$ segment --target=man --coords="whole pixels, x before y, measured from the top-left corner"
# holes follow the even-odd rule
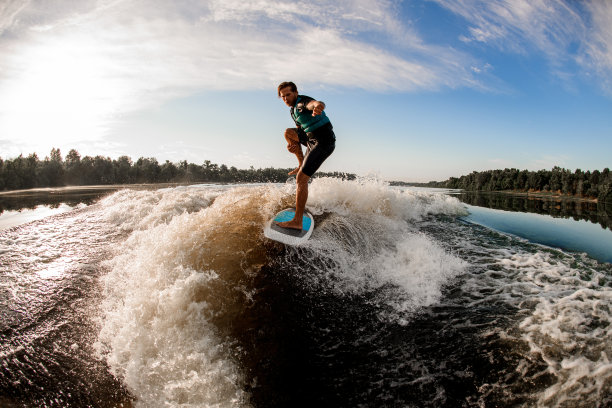
[[[327,158],[331,155],[335,148],[335,135],[330,121],[324,112],[325,104],[310,97],[298,94],[296,85],[292,82],[283,82],[278,87],[278,95],[290,109],[291,116],[297,127],[286,129],[284,135],[287,142],[287,150],[296,155],[299,166],[288,175],[296,175],[297,190],[296,195],[296,210],[294,219],[290,221],[277,223],[280,227],[302,230],[302,219],[308,196],[308,184],[309,180]],[[306,154],[303,154],[301,145],[306,146]]]

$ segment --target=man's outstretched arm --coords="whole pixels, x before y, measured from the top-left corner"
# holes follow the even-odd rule
[[[309,110],[313,111],[313,116],[316,116],[321,114],[325,108],[325,104],[324,103],[320,101],[312,100],[307,104],[306,108]]]

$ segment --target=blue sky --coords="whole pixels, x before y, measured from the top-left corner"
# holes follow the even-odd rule
[[[528,170],[549,169],[556,165],[571,169],[594,170],[612,166],[612,1],[463,0],[401,1],[384,0],[318,1],[245,0],[175,1],[143,0],[5,0],[0,7],[0,157],[9,158],[36,152],[43,158],[55,146],[65,154],[74,147],[83,155],[155,157],[160,161],[212,162],[239,167],[292,167],[296,159],[286,151],[282,130],[293,125],[286,108],[276,95],[276,85],[285,79],[296,82],[300,92],[324,101],[337,134],[337,148],[321,170],[373,174],[388,180],[420,181],[441,180],[479,170],[513,167]]]

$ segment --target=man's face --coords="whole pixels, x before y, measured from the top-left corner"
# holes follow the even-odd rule
[[[286,105],[290,107],[294,106],[298,96],[298,92],[296,91],[292,91],[290,86],[289,86],[282,88],[279,93],[281,98]]]

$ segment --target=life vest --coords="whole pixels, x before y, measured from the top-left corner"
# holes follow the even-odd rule
[[[331,123],[324,111],[318,116],[312,116],[313,111],[306,108],[307,104],[314,100],[313,98],[303,95],[298,95],[295,106],[290,108],[291,116],[297,127],[302,129],[305,132],[311,132],[328,123]]]

